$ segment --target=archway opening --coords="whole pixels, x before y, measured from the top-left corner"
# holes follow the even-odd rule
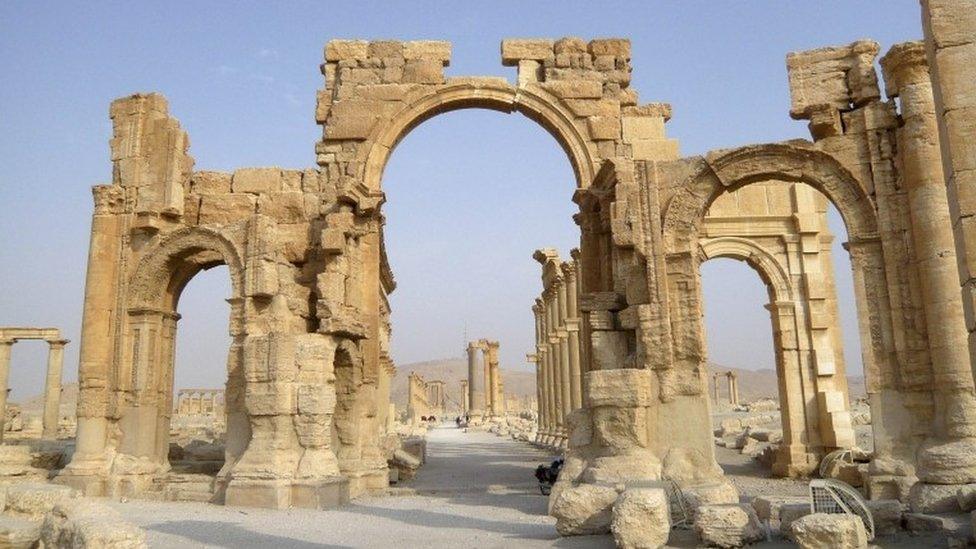
[[[504,406],[511,411],[535,408],[535,374],[524,357],[535,349],[532,303],[539,293],[539,265],[532,257],[534,249],[549,247],[557,249],[564,260],[570,259],[570,250],[580,246],[579,229],[571,219],[578,209],[571,200],[578,180],[564,150],[547,130],[531,120],[481,109],[466,109],[431,118],[411,131],[393,152],[384,176],[387,251],[398,287],[390,296],[392,323],[391,354],[398,368],[391,395],[402,420],[406,408],[410,372],[416,372],[427,382],[444,381],[444,410],[430,413],[451,419],[460,414],[465,400],[461,380],[467,380],[466,343],[484,338],[498,341]]]
[[[700,233],[702,293],[710,368],[710,396],[713,400],[720,459],[763,473],[749,460],[733,456],[744,453],[783,477],[810,473],[826,453],[838,448],[849,448],[871,436],[863,429],[856,441],[851,422],[848,371],[862,372],[850,260],[842,245],[847,239],[845,224],[826,196],[806,184],[771,180],[756,182],[719,196],[710,206]],[[857,394],[863,391],[863,378],[853,378]],[[718,258],[734,259],[749,265],[727,261],[707,261]]]
[[[168,458],[173,474],[181,475],[181,483],[171,483],[174,499],[208,499],[212,491],[207,477],[212,477],[223,467],[227,437],[226,388],[228,377],[228,352],[235,340],[229,335],[228,322],[230,310],[227,300],[232,294],[229,269],[223,263],[201,269],[191,277],[180,293],[176,309],[180,317],[177,327],[173,373],[172,400]]]

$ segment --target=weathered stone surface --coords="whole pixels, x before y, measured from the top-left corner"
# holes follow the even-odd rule
[[[779,521],[780,517],[780,508],[785,505],[791,504],[808,505],[809,498],[798,496],[785,496],[765,495],[754,498],[751,503],[756,512],[759,519],[764,521],[773,520]]]
[[[34,520],[0,515],[0,547],[12,549],[30,549],[35,547],[41,535],[41,524]]]
[[[958,485],[950,484],[946,485],[926,484],[918,481],[911,489],[909,495],[909,504],[914,513],[942,513],[957,512],[961,510],[959,506],[960,502],[957,497]]]
[[[61,501],[77,497],[77,492],[69,487],[59,485],[36,483],[12,484],[6,488],[6,511],[15,515],[35,519],[39,519]]]
[[[781,505],[779,509],[780,532],[783,536],[788,538],[792,536],[791,526],[793,522],[812,513],[809,501],[805,503],[789,503]]]
[[[791,524],[792,537],[799,546],[806,549],[823,548],[852,549],[867,548],[867,535],[862,520],[856,515],[815,513],[799,518]]]
[[[905,505],[896,500],[869,500],[866,502],[868,509],[871,513],[876,536],[885,536],[894,534],[902,530],[903,515],[905,510]]]
[[[141,549],[147,547],[145,531],[127,522],[114,510],[94,501],[86,499],[77,499],[59,503],[45,516],[41,530],[41,539],[46,547],[59,547],[75,549]]]
[[[726,481],[720,481],[691,487],[683,489],[682,493],[687,506],[693,513],[697,513],[702,506],[728,504],[737,504],[739,500],[738,490],[730,483]]]
[[[743,504],[725,504],[723,505],[704,505],[699,507],[694,523],[695,529],[702,543],[708,546],[728,548],[740,547],[761,540],[763,536],[761,526],[755,512],[751,506]]]
[[[563,489],[554,503],[550,514],[557,519],[556,528],[560,535],[582,535],[609,534],[612,520],[612,508],[618,496],[617,491],[609,487],[586,484]]]
[[[637,488],[627,490],[620,494],[613,506],[611,528],[617,547],[624,549],[649,549],[661,547],[667,543],[671,525],[667,495],[663,489]]]

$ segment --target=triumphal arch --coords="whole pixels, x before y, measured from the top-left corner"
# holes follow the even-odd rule
[[[813,263],[785,274],[763,258],[778,252],[752,248],[759,240],[710,239],[706,214],[723,196],[760,184],[804,185],[818,191],[837,207],[847,227],[865,369],[874,420],[875,453],[867,484],[871,497],[910,499],[920,508],[947,486],[976,482],[976,402],[951,231],[931,82],[922,43],[897,45],[883,57],[885,100],[873,65],[880,48],[870,41],[792,54],[786,61],[794,118],[808,121],[812,139],[745,146],[684,158],[665,130],[672,109],[665,103],[642,102],[631,85],[631,54],[627,39],[503,40],[502,64],[518,68],[516,83],[493,77],[444,77],[451,51],[448,42],[334,41],[327,43],[314,118],[323,128],[313,169],[243,168],[230,173],[195,171],[186,136],[160,94],[136,94],[113,102],[112,183],[96,186],[80,357],[77,451],[59,479],[97,494],[138,492],[167,471],[167,438],[173,398],[173,347],[180,291],[198,271],[228,265],[232,286],[226,392],[227,446],[213,501],[272,507],[333,505],[387,484],[386,466],[378,441],[387,424],[390,379],[388,294],[396,287],[383,245],[382,174],[391,151],[410,130],[432,116],[455,109],[482,108],[523,114],[549,131],[573,164],[580,235],[575,278],[578,373],[551,356],[550,369],[568,384],[578,378],[578,398],[569,390],[562,412],[567,461],[553,495],[553,511],[560,520],[574,490],[671,479],[686,490],[729,497],[713,449],[698,264],[709,257],[734,255],[757,264],[776,287],[777,338],[793,353],[784,364],[826,420],[842,431],[846,408],[830,337],[829,285]],[[813,217],[796,214],[790,255],[800,263],[823,251]],[[780,462],[786,474],[810,468],[811,444],[800,432],[784,446]],[[543,299],[539,311],[558,324],[560,311]],[[800,317],[808,345],[788,346],[796,337]]]

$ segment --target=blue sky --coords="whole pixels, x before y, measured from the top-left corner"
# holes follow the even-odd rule
[[[162,91],[190,138],[198,169],[228,170],[244,166],[306,167],[314,164],[314,145],[321,132],[313,119],[315,90],[323,86],[319,67],[325,42],[333,38],[446,39],[454,44],[450,75],[498,75],[514,79],[514,69],[500,66],[499,41],[506,37],[629,37],[633,43],[633,83],[643,102],[668,101],[674,106],[668,134],[680,140],[683,155],[749,143],[808,137],[804,123],[790,120],[784,56],[788,52],[872,37],[886,47],[921,36],[918,0],[803,2],[451,2],[241,2],[93,3],[0,2],[0,205],[0,325],[51,325],[63,328],[73,343],[67,347],[66,378],[75,379],[91,203],[90,185],[110,181],[108,102],[136,91]],[[532,339],[531,299],[539,290],[539,271],[530,254],[536,247],[555,246],[565,253],[577,239],[570,200],[574,182],[569,163],[553,139],[528,119],[494,112],[464,111],[437,117],[416,128],[394,152],[384,176],[389,254],[400,286],[394,296],[394,358],[400,362],[459,355],[464,335],[500,339],[504,367],[522,367]],[[712,261],[703,267],[711,355],[714,360],[741,367],[772,367],[766,294],[755,274],[742,264]],[[221,386],[227,330],[226,274],[217,269],[192,280],[180,304],[177,383],[186,386]],[[11,384],[15,400],[41,389],[44,363],[44,345],[23,343],[14,348]],[[845,300],[848,356],[857,357],[851,301]],[[841,299],[850,287],[849,267],[839,259]],[[721,319],[741,319],[733,329]]]

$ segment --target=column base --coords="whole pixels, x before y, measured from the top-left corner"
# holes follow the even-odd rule
[[[773,476],[789,478],[807,478],[818,469],[823,456],[819,453],[810,451],[809,447],[801,444],[792,445],[781,445],[776,453],[776,457],[771,467]]]
[[[227,485],[224,500],[226,505],[231,506],[283,509],[292,508],[331,509],[349,502],[350,496],[350,483],[345,477],[331,477],[327,478],[305,481],[234,479]]]

